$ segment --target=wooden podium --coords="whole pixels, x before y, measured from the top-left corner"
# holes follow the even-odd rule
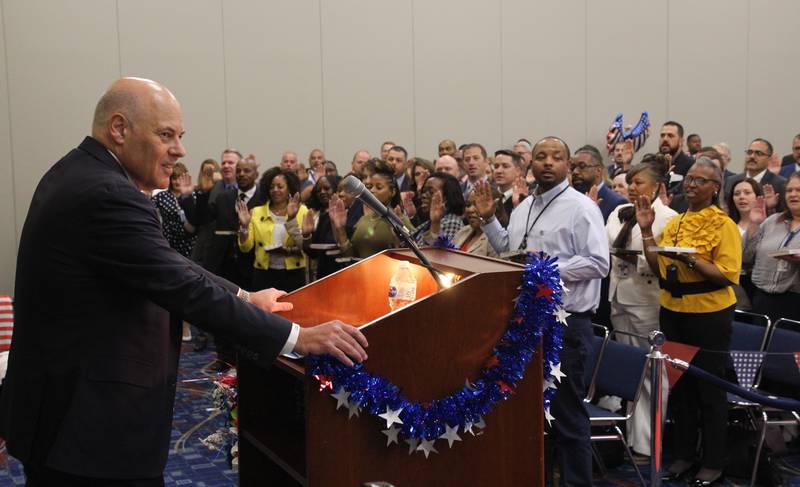
[[[318,381],[306,376],[303,361],[281,358],[267,371],[243,360],[239,368],[240,486],[265,486],[356,487],[367,481],[386,481],[398,487],[453,486],[543,486],[543,430],[541,352],[530,362],[524,379],[518,383],[515,393],[485,417],[486,427],[476,436],[459,431],[462,439],[449,448],[446,440],[436,440],[436,450],[427,460],[420,450],[409,455],[409,445],[402,441],[386,447],[385,424],[365,412],[348,419],[348,410],[338,410],[329,390],[320,393]],[[336,319],[359,327],[369,341],[367,369],[397,384],[409,400],[424,402],[450,395],[464,386],[466,379],[475,380],[508,324],[523,270],[521,265],[449,250],[431,248],[422,250],[436,268],[460,277],[452,287],[438,292],[436,283],[410,250],[387,250],[298,290],[284,298],[294,304],[294,310],[283,315],[304,327]],[[400,260],[408,260],[417,280],[417,301],[392,313],[387,302],[388,283]]]

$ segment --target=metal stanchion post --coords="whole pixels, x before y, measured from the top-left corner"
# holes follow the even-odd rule
[[[651,421],[651,460],[650,467],[651,487],[661,487],[662,450],[663,418],[662,389],[663,385],[662,374],[665,364],[661,348],[666,340],[665,335],[660,331],[651,331],[648,337],[651,348],[648,357],[650,361]]]

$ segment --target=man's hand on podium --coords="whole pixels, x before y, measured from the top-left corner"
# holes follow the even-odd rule
[[[367,359],[367,354],[364,348],[368,347],[367,338],[355,327],[335,320],[308,328],[301,328],[294,351],[301,354],[330,354],[345,365],[352,366],[354,362],[361,362]]]
[[[293,304],[289,302],[281,302],[276,301],[288,293],[284,291],[275,289],[276,288],[270,288],[255,292],[249,293],[248,302],[268,312],[272,312],[289,311],[293,309]]]

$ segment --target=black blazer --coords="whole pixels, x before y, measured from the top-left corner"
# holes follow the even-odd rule
[[[603,184],[598,191],[598,199],[600,199],[599,205],[603,218],[606,223],[610,214],[617,206],[628,203],[627,200],[609,188],[607,184]]]
[[[212,275],[168,246],[152,201],[131,183],[114,157],[96,140],[88,137],[44,175],[35,191],[21,237],[16,271],[15,322],[7,376],[0,401],[0,436],[6,438],[9,452],[24,463],[45,466],[76,475],[101,478],[147,478],[161,476],[167,459],[183,319],[248,346],[247,356],[267,367],[285,344],[292,325],[288,320],[243,303],[235,295],[237,286]]]
[[[239,227],[239,220],[235,205],[238,197],[238,190],[215,186],[211,193],[197,194],[195,204],[193,224],[204,225],[211,225],[214,230],[208,237],[200,262],[203,267],[211,272],[233,280],[237,284],[246,289],[250,289],[254,257],[253,251],[246,253],[239,251],[236,232]],[[247,205],[250,210],[259,205],[265,204],[257,186],[254,195],[248,200]],[[231,235],[219,235],[216,231],[235,232]],[[224,272],[230,272],[231,265],[235,270],[235,275],[225,275]],[[230,265],[226,265],[226,260],[231,260]]]

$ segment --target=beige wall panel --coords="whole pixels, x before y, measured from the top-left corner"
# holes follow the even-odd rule
[[[749,58],[747,71],[748,87],[748,121],[746,142],[753,138],[762,137],[772,142],[777,152],[782,155],[789,154],[793,137],[800,132],[800,120],[797,114],[800,107],[800,90],[797,83],[800,78],[800,43],[797,39],[797,25],[800,20],[800,2],[793,0],[752,0],[750,6]]]
[[[259,0],[224,2],[225,52],[228,110],[228,143],[246,153],[253,152],[257,154],[262,173],[267,168],[278,164],[282,150],[297,151],[301,161],[306,162],[311,148],[323,146],[323,115],[321,95],[319,0],[299,0],[291,2],[267,2]]]
[[[503,20],[503,145],[510,146],[522,136],[534,142],[545,135],[559,135],[576,148],[584,142],[586,133],[586,2],[582,0],[569,0],[558,2],[543,0],[506,0],[502,2]]]
[[[669,5],[669,41],[668,106],[667,117],[681,123],[685,129],[685,135],[699,132],[705,146],[724,141],[730,145],[732,152],[732,171],[740,171],[742,164],[747,122],[746,103],[747,71],[746,67],[747,47],[748,0],[709,0],[701,2],[689,0],[670,0]]]
[[[13,294],[16,253],[16,228],[14,174],[11,147],[7,77],[5,58],[4,13],[3,5],[0,3],[0,226],[3,230],[0,234],[0,294]]]
[[[415,146],[413,90],[414,86],[412,23],[412,0],[393,1],[355,0],[344,0],[337,2],[322,2],[322,68],[324,87],[324,118],[325,142],[328,158],[336,162],[342,175],[349,170],[352,157],[356,150],[366,149],[373,155],[379,155],[380,143],[390,140],[404,147],[413,155]]]
[[[667,0],[644,2],[633,0],[622,0],[610,2],[587,2],[587,122],[588,130],[586,142],[598,146],[605,156],[606,133],[616,114],[622,112],[624,125],[634,125],[638,122],[642,112],[647,110],[651,124],[651,137],[633,160],[637,162],[644,153],[657,151],[658,130],[666,115],[667,67]]]
[[[414,1],[414,52],[416,153],[423,157],[437,156],[437,143],[444,138],[452,138],[458,143],[481,142],[490,152],[500,147],[502,139],[502,96],[501,3],[476,0],[445,0],[433,2]]]
[[[119,0],[119,24],[121,69],[124,76],[138,76],[153,79],[163,83],[172,91],[181,103],[186,134],[183,141],[188,153],[184,161],[195,175],[201,161],[208,157],[218,158],[222,148],[226,145],[225,104],[223,43],[220,0]]]
[[[34,189],[44,172],[89,134],[94,106],[104,90],[119,74],[115,3],[104,0],[70,1],[51,1],[7,0],[3,4],[8,77],[8,86],[15,186],[17,235],[21,230]]]

